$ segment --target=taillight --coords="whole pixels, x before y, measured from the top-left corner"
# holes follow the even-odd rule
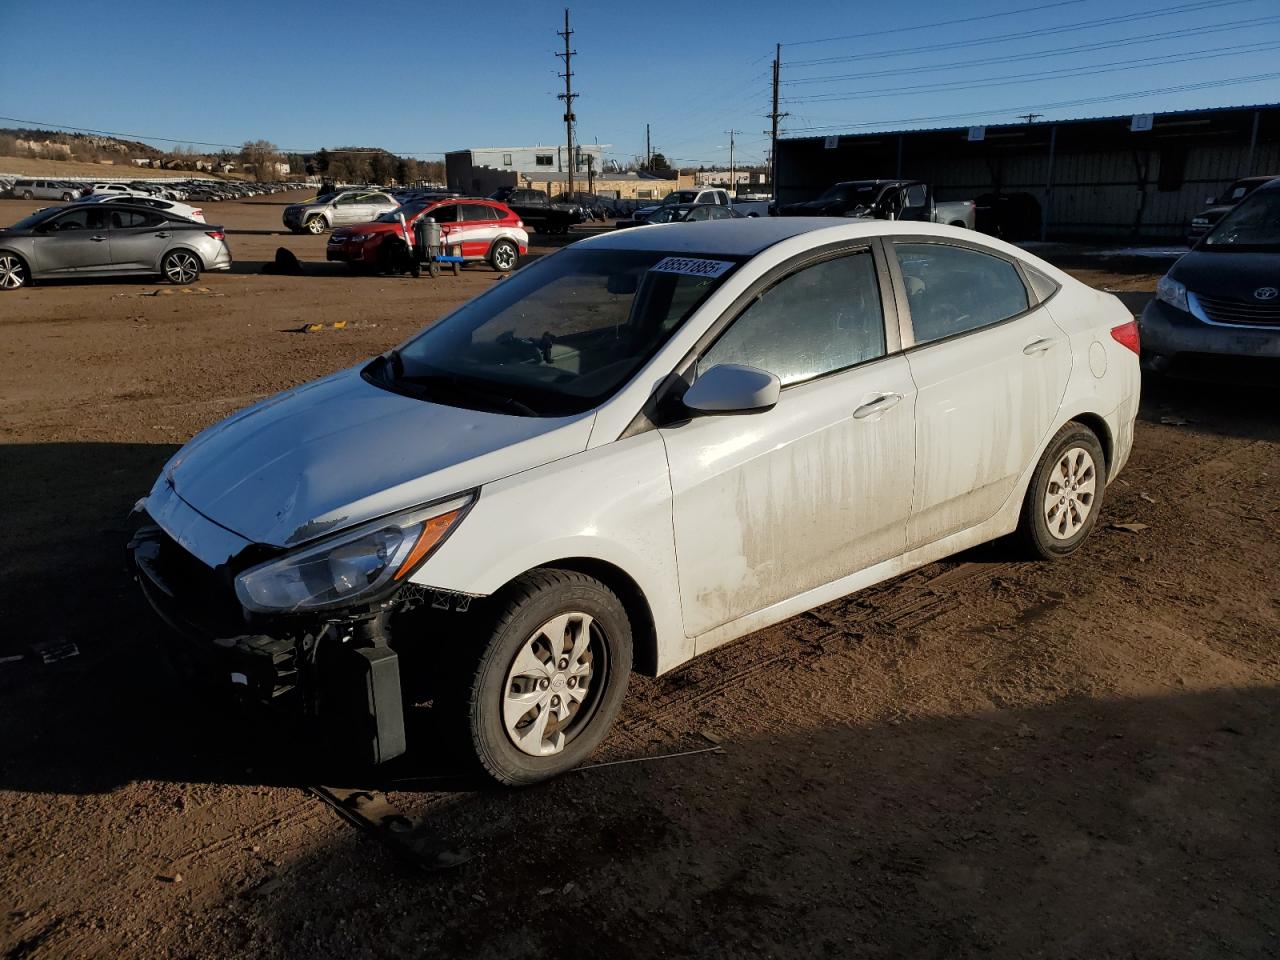
[[[206,231],[207,236],[213,239],[218,240],[224,240],[224,232],[220,230],[215,231]]]
[[[517,219],[516,223],[516,227],[521,229],[525,226],[524,225],[521,219]]]
[[[1136,319],[1110,329],[1112,338],[1125,347],[1140,355],[1140,336],[1138,323]]]

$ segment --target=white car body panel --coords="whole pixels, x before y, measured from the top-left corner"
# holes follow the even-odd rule
[[[583,416],[546,421],[445,407],[383,391],[348,370],[273,398],[199,435],[165,468],[179,495],[204,515],[247,539],[285,545],[406,507],[480,488],[469,514],[410,579],[424,587],[476,596],[489,595],[532,567],[568,562],[614,568],[639,588],[653,621],[656,671],[668,671],[696,654],[825,602],[1013,530],[1036,463],[1063,422],[1079,417],[1104,426],[1112,478],[1128,459],[1138,399],[1138,358],[1108,333],[1133,317],[1118,303],[1010,244],[941,225],[881,221],[774,218],[656,226],[582,241],[594,248],[750,257],[610,400]],[[1030,265],[1062,285],[1053,297],[1021,317],[785,388],[772,410],[748,415],[705,416],[655,429],[634,426],[651,394],[717,320],[769,270],[825,244],[898,235],[968,242]],[[854,420],[853,411],[882,392],[903,397],[880,416]],[[1024,353],[1024,347],[1045,338],[1055,341],[1046,351]]]

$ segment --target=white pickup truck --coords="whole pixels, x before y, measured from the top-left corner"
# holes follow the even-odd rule
[[[890,179],[837,182],[815,200],[782,205],[776,210],[780,216],[837,216],[882,219],[928,221],[976,229],[974,201],[936,201],[929,185],[921,181]]]
[[[660,203],[637,209],[632,217],[635,221],[643,223],[659,208],[678,204],[702,204],[706,203],[727,206],[744,216],[767,216],[769,202],[764,200],[752,201],[738,201],[733,199],[726,189],[704,187],[702,188],[683,188],[670,192]]]

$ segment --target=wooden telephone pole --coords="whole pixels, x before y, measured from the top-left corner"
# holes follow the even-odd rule
[[[565,102],[564,120],[566,127],[567,151],[567,193],[571,198],[574,191],[574,172],[575,168],[574,145],[574,129],[575,115],[573,111],[573,101],[579,95],[572,92],[571,82],[573,74],[571,67],[571,59],[577,52],[571,49],[570,39],[573,33],[570,27],[570,12],[566,7],[564,21],[564,30],[556,32],[564,38],[565,44],[564,52],[555,54],[564,61],[565,71],[560,75],[565,81],[565,92],[556,97]]]
[[[770,178],[775,203],[778,198],[778,181],[777,174],[778,170],[776,153],[778,137],[778,121],[790,113],[779,111],[780,53],[781,43],[775,45],[775,57],[772,67],[772,110],[767,116],[771,121],[771,130],[767,131],[771,138],[770,164],[771,168]]]

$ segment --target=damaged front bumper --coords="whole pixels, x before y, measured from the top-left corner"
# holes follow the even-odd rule
[[[148,603],[175,634],[169,654],[180,675],[193,685],[231,694],[244,705],[268,708],[272,714],[323,732],[326,751],[332,743],[351,760],[380,763],[405,752],[406,742],[399,656],[391,646],[387,626],[390,614],[424,600],[420,590],[410,587],[402,598],[318,615],[266,617],[247,613],[237,599],[233,579],[244,569],[264,559],[263,549],[212,523],[183,502],[164,482],[133,513],[128,553],[135,577]]]

